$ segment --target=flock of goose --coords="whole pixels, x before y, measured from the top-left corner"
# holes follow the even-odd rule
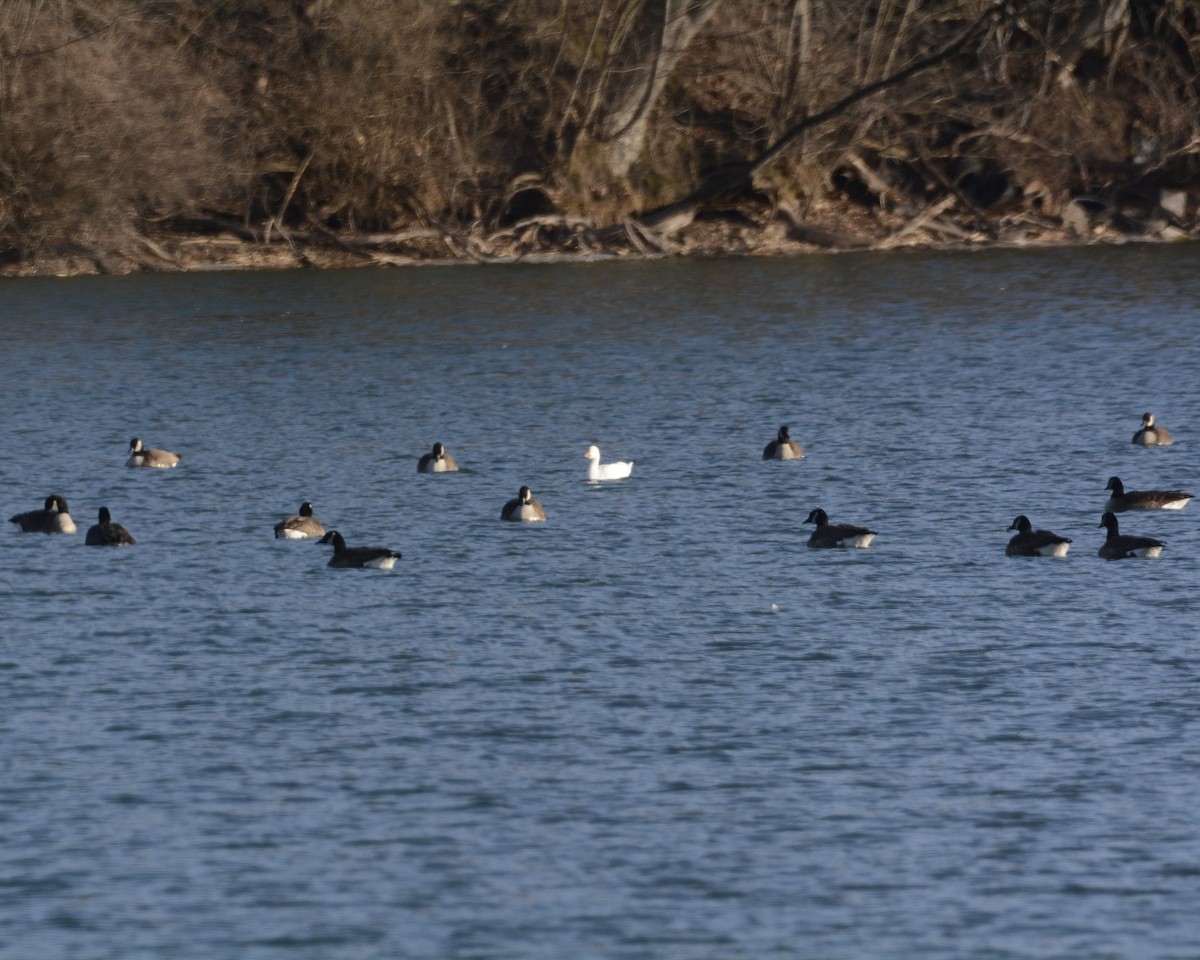
[[[339,530],[327,531],[314,514],[312,503],[303,502],[297,513],[282,520],[274,528],[275,537],[283,539],[315,539],[334,548],[328,565],[335,568],[364,568],[391,569],[402,554],[384,547],[348,546]],[[46,498],[42,509],[29,511],[12,516],[9,520],[25,533],[72,534],[78,531],[65,498],[61,494],[52,494]],[[105,546],[135,545],[136,541],[122,525],[113,522],[109,509],[103,505],[99,510],[98,522],[87,530],[85,541],[86,545]],[[140,438],[135,437],[130,443],[126,466],[133,468],[171,469],[177,466],[183,458],[177,453],[145,446]],[[501,520],[517,522],[537,522],[546,520],[546,511],[527,486],[522,486],[517,495],[505,503],[500,514]],[[590,481],[603,481],[627,478],[632,474],[633,462],[602,463],[599,448],[591,444],[583,455],[589,462],[587,474]],[[439,441],[418,462],[418,472],[431,474],[457,472],[459,468],[456,460]]]
[[[1106,559],[1159,556],[1165,544],[1153,538],[1121,534],[1115,513],[1137,510],[1182,510],[1194,496],[1181,490],[1126,490],[1120,478],[1112,476],[1105,487],[1110,493],[1100,524],[1108,533],[1097,554]],[[402,554],[383,547],[349,547],[338,530],[327,531],[314,515],[312,504],[305,501],[296,514],[284,518],[273,528],[277,539],[314,539],[333,547],[330,567],[391,569]],[[1016,532],[1006,546],[1006,555],[1065,557],[1073,540],[1046,530],[1035,529],[1027,516],[1018,515],[1008,529]],[[806,544],[813,548],[868,548],[877,534],[874,530],[849,524],[832,524],[823,508],[812,509],[805,522],[816,526]],[[9,518],[23,532],[74,534],[77,529],[63,496],[55,493],[46,498],[42,509],[21,513]],[[86,545],[109,546],[133,545],[137,542],[122,525],[113,522],[108,507],[99,507],[98,522],[86,531]],[[542,522],[548,517],[528,486],[522,486],[516,496],[504,503],[499,519],[515,522]],[[174,452],[146,447],[137,436],[129,444],[127,467],[167,469],[177,466],[182,458]],[[602,463],[599,447],[591,444],[583,455],[588,461],[587,480],[597,482],[625,479],[633,475],[633,461]],[[803,448],[792,438],[786,425],[763,450],[762,460],[803,460]],[[430,474],[458,472],[458,463],[439,441],[418,460],[417,472]],[[1146,447],[1167,446],[1173,442],[1170,432],[1156,423],[1153,414],[1146,412],[1131,442]]]
[[[1099,526],[1106,528],[1107,536],[1097,553],[1104,559],[1159,556],[1165,544],[1152,538],[1120,534],[1116,513],[1134,510],[1182,510],[1192,498],[1192,494],[1179,490],[1126,491],[1120,477],[1112,476],[1105,488],[1110,494]],[[1005,548],[1007,556],[1032,556],[1065,557],[1073,540],[1050,531],[1034,529],[1028,517],[1019,514],[1007,530],[1016,532]],[[825,510],[818,508],[811,511],[806,521],[817,526],[808,541],[808,547],[868,547],[876,535],[874,530],[848,524],[831,524]],[[1143,414],[1141,426],[1132,437],[1132,444],[1149,447],[1166,446],[1174,442],[1167,428],[1156,424],[1154,415],[1148,412]],[[790,436],[788,426],[783,426],[763,451],[763,460],[792,460],[804,458],[803,450]]]
[[[22,533],[73,534],[78,530],[70,514],[67,502],[61,494],[52,494],[46,498],[42,509],[24,512],[9,518],[9,522],[16,524]],[[135,545],[136,541],[122,525],[113,522],[108,508],[102,505],[98,512],[98,522],[87,530],[85,541],[86,545],[105,546]],[[163,450],[145,447],[141,439],[136,437],[130,443],[126,466],[138,468],[173,468],[182,460],[179,454]]]

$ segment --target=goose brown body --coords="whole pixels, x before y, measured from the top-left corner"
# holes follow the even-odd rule
[[[143,468],[173,468],[180,462],[181,458],[179,454],[160,449],[145,447],[141,439],[136,437],[131,440],[128,452],[130,456],[126,462],[127,467]]]
[[[133,545],[137,542],[122,525],[112,522],[110,512],[107,507],[100,507],[98,513],[98,522],[88,529],[85,538],[85,545],[104,546],[112,546]]]
[[[61,495],[53,494],[46,498],[43,509],[26,512],[12,516],[9,521],[18,525],[22,533],[37,532],[48,534],[73,534],[78,529],[69,514],[67,503]]]
[[[1120,478],[1113,476],[1109,480],[1105,489],[1112,492],[1105,506],[1105,510],[1113,513],[1134,510],[1166,509],[1171,510],[1183,509],[1194,495],[1181,490],[1134,490],[1126,491]]]
[[[807,540],[807,546],[814,548],[840,548],[844,547],[867,548],[876,536],[876,532],[864,527],[847,524],[832,524],[824,510],[820,508],[813,509],[805,522],[815,524],[816,528]]]
[[[444,445],[440,442],[434,444],[430,453],[423,454],[418,463],[418,472],[423,473],[457,472],[459,468],[455,458],[445,450]]]
[[[1172,444],[1173,440],[1169,432],[1166,428],[1156,424],[1154,415],[1149,412],[1143,413],[1141,426],[1132,437],[1132,444],[1147,446],[1164,446]]]
[[[1058,535],[1050,531],[1034,529],[1026,516],[1018,515],[1008,529],[1017,531],[1006,546],[1006,556],[1047,556],[1062,557],[1066,556],[1072,540]]]
[[[325,534],[325,529],[313,514],[313,507],[310,502],[306,501],[299,506],[298,514],[287,517],[274,526],[275,537],[286,539],[308,539],[319,538]]]
[[[502,520],[517,522],[538,522],[546,520],[546,513],[540,502],[533,498],[530,488],[523,485],[516,496],[505,503],[500,515]]]
[[[1158,557],[1165,546],[1164,542],[1151,538],[1120,534],[1117,517],[1111,512],[1104,512],[1099,525],[1107,529],[1107,538],[1098,551],[1098,555],[1105,559],[1119,559],[1137,557]]]
[[[397,560],[401,558],[401,554],[383,547],[348,547],[342,535],[337,530],[328,532],[319,542],[332,544],[334,552],[327,565],[336,568],[360,568],[391,569]]]
[[[804,455],[803,450],[799,444],[790,438],[789,428],[785,425],[780,427],[776,439],[767,444],[763,452],[762,460],[791,460],[802,459]]]

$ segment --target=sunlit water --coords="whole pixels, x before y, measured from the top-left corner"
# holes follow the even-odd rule
[[[1200,512],[1122,514],[1122,530],[1166,540],[1162,559],[1105,563],[1096,556],[1107,477],[1117,473],[1131,488],[1200,486],[1200,263],[1193,248],[845,256],[789,260],[7,281],[0,285],[0,508],[5,518],[63,493],[81,529],[73,538],[0,532],[0,957],[28,958],[546,958],[1193,958],[1200,955]],[[272,539],[272,526],[305,500],[350,542],[403,551],[393,572],[330,570],[327,547]],[[804,519],[813,507],[879,532],[868,551],[808,551]],[[1066,560],[1006,559],[1007,526],[1018,513],[1075,540]],[[133,549],[87,549],[82,534],[102,504],[139,539]],[[127,470],[124,453],[133,435],[185,456],[173,471]],[[527,483],[550,515],[540,527],[500,523],[499,508]],[[607,459],[636,460],[630,481],[588,485],[583,450],[594,441]],[[782,423],[807,450],[803,462],[762,463],[760,451]],[[1128,442],[1147,409],[1176,435],[1174,447],[1145,450]],[[416,459],[441,440],[464,467],[458,475],[418,476]]]

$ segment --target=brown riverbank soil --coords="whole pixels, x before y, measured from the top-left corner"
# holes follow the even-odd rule
[[[0,276],[56,276],[270,269],[331,269],[446,264],[585,261],[601,259],[748,256],[799,256],[817,253],[914,248],[968,249],[1103,244],[1194,242],[1200,239],[1200,223],[1184,209],[1182,215],[1145,203],[1119,210],[1077,201],[1060,205],[1066,215],[1047,216],[1030,203],[984,221],[972,214],[962,216],[952,196],[920,208],[870,209],[846,201],[808,210],[748,206],[702,211],[672,229],[653,230],[632,222],[607,228],[559,217],[534,217],[493,233],[432,228],[384,234],[350,234],[278,232],[266,237],[239,226],[207,222],[192,231],[173,229],[130,238],[119,251],[80,251],[0,265]],[[1179,197],[1167,197],[1178,211]]]

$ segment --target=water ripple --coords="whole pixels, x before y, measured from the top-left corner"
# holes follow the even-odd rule
[[[0,956],[325,958],[874,958],[1187,957],[1200,939],[1195,811],[1200,537],[1191,515],[1126,514],[1121,527],[1168,541],[1160,561],[1107,563],[1096,556],[1105,479],[1190,486],[1200,474],[1200,451],[1187,437],[1200,421],[1198,279],[1191,250],[1095,250],[663,264],[9,282],[1,326],[7,449],[56,448],[54,460],[13,456],[0,463],[10,516],[60,489],[83,522],[104,502],[140,541],[128,551],[85,550],[78,538],[0,535],[3,780],[0,797]],[[329,570],[327,546],[273,540],[272,525],[306,499],[351,542],[389,545],[405,555],[392,572]],[[870,551],[809,551],[804,519],[813,507],[880,531]],[[1075,539],[1068,559],[1025,562],[1002,555],[1017,513]],[[176,471],[127,471],[123,450],[133,432],[186,453]],[[589,442],[638,464],[629,482],[586,484],[581,453]],[[528,482],[550,514],[541,529],[498,523],[499,506]],[[1127,442],[1144,408],[1160,412],[1179,442],[1148,451]],[[806,446],[805,461],[763,464],[760,449],[782,422]],[[455,477],[417,476],[414,461],[437,439],[466,467]],[[1128,351],[1129,337],[1154,338],[1169,323],[1172,349]],[[142,376],[82,375],[136,365]]]

